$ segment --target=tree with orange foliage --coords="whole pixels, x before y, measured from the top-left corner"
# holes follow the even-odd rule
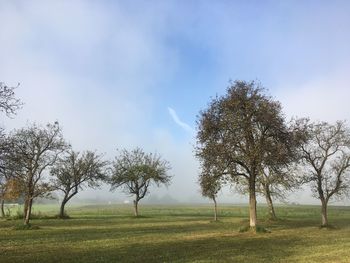
[[[6,182],[2,185],[0,185],[0,193],[1,205],[0,203],[1,209],[1,216],[4,217],[5,217],[4,206],[5,200],[8,201],[12,201],[16,200],[20,197],[23,192],[23,188],[19,180],[14,178],[10,178],[6,180]]]

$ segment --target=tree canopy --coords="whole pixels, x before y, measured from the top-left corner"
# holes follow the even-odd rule
[[[171,176],[167,174],[171,167],[168,161],[162,159],[160,155],[151,153],[145,153],[141,148],[137,148],[131,151],[122,150],[119,156],[117,156],[113,164],[112,173],[110,178],[111,188],[113,190],[122,186],[125,193],[135,196],[134,202],[135,216],[138,216],[138,202],[148,194],[149,188],[152,184],[159,186],[162,184],[166,185],[170,185]]]
[[[86,186],[93,188],[98,187],[102,181],[106,179],[106,169],[107,161],[102,160],[103,155],[99,155],[94,152],[88,151],[81,153],[70,150],[66,155],[58,159],[58,160],[53,167],[50,172],[53,177],[52,183],[55,190],[62,191],[64,195],[61,204],[59,216],[62,218],[65,217],[65,213],[64,209],[66,204],[71,198],[77,194],[79,190]]]
[[[321,212],[322,218],[322,226],[328,226],[327,206],[330,199],[336,197],[340,198],[349,192],[350,186],[350,130],[343,121],[339,121],[332,125],[326,122],[308,123],[308,140],[306,144],[303,144],[301,148],[303,160],[305,167],[305,180],[311,184],[311,190],[313,191],[313,195],[321,201],[322,208]]]
[[[266,90],[257,82],[234,81],[230,86],[224,96],[213,98],[206,110],[200,112],[197,123],[198,128],[196,154],[200,161],[216,167],[219,174],[228,175],[234,182],[238,183],[242,177],[248,185],[249,193],[250,219],[250,226],[255,228],[256,224],[256,187],[257,177],[261,175],[260,170],[263,165],[279,165],[285,163],[285,157],[290,155],[294,146],[294,136],[289,130],[284,117],[280,103],[266,94]]]
[[[55,163],[59,155],[66,150],[68,146],[63,137],[61,129],[57,121],[52,124],[48,124],[44,127],[34,124],[28,125],[28,127],[13,131],[9,137],[9,141],[11,149],[8,159],[8,170],[12,177],[14,177],[20,181],[23,186],[23,188],[25,199],[25,206],[24,210],[25,218],[25,224],[29,224],[33,199],[47,195],[52,189],[48,181],[44,179],[44,172]]]

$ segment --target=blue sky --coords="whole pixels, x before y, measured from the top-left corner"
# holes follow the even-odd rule
[[[77,1],[4,1],[0,1],[0,75],[1,81],[11,85],[21,84],[17,92],[26,104],[15,119],[2,119],[3,124],[9,129],[23,126],[29,121],[45,122],[59,120],[63,127],[66,137],[77,150],[96,149],[112,157],[118,148],[142,147],[149,151],[157,151],[172,162],[174,178],[173,185],[166,190],[159,190],[180,198],[200,198],[196,181],[199,166],[193,156],[194,133],[196,116],[201,109],[205,108],[211,96],[224,93],[230,79],[258,80],[270,90],[271,95],[282,102],[287,116],[309,116],[313,119],[332,121],[339,119],[349,119],[348,100],[350,96],[350,28],[350,1],[211,1]],[[226,200],[238,201],[240,197],[227,195]],[[106,194],[101,190],[98,195]]]

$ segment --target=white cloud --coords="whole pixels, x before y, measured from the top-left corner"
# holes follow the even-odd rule
[[[194,133],[194,129],[191,126],[184,122],[180,120],[180,119],[177,114],[175,110],[169,107],[168,106],[168,111],[175,123],[177,124],[186,131],[190,133]]]
[[[328,74],[295,86],[294,88],[290,86],[278,89],[281,91],[277,95],[277,99],[281,101],[285,111],[288,116],[309,117],[314,121],[323,121],[334,122],[337,120],[350,120],[349,104],[350,92],[350,78],[348,77],[347,70],[339,70],[336,72],[332,72]]]
[[[348,125],[350,125],[349,121],[350,119],[349,105],[350,91],[350,79],[347,73],[347,67],[345,70],[340,68],[326,74],[297,85],[289,84],[288,86],[280,87],[276,97],[282,103],[284,111],[288,117],[308,117],[312,121],[326,121],[330,123],[334,123],[338,120],[346,120]],[[315,204],[319,204],[319,200],[312,198],[311,191],[307,185],[290,195],[289,200],[294,202]],[[349,205],[349,199],[346,199],[338,201],[332,201],[332,204],[343,205]],[[293,81],[288,82],[293,84]]]

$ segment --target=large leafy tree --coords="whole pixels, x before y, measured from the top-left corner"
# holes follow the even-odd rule
[[[256,193],[264,197],[268,208],[269,220],[277,220],[273,199],[276,199],[283,202],[286,198],[287,194],[292,191],[299,188],[303,184],[303,179],[300,173],[298,163],[301,157],[298,151],[298,146],[306,140],[306,133],[305,129],[296,129],[292,126],[290,126],[291,133],[294,137],[294,143],[290,143],[289,148],[276,148],[276,151],[279,151],[279,162],[275,163],[263,163],[259,170],[256,183]],[[247,182],[244,178],[234,178],[231,180],[235,183],[235,188],[239,193],[244,194],[249,193],[249,186]],[[303,120],[296,120],[298,122]]]
[[[196,154],[199,159],[215,166],[221,175],[229,175],[235,183],[239,183],[242,178],[248,187],[249,195],[250,227],[255,228],[257,223],[256,200],[256,186],[257,180],[261,174],[261,168],[265,165],[277,165],[284,162],[284,158],[281,158],[280,152],[283,150],[287,154],[291,154],[290,150],[294,143],[293,135],[289,130],[282,113],[280,102],[274,100],[269,96],[265,94],[265,90],[256,82],[235,81],[227,90],[226,95],[213,98],[207,109],[200,112],[197,123],[198,128]]]
[[[63,138],[62,131],[57,121],[55,123],[44,126],[33,124],[21,129],[15,130],[11,133],[9,141],[11,148],[8,160],[8,166],[7,168],[11,176],[15,178],[21,182],[23,188],[25,201],[24,210],[24,223],[28,226],[30,219],[32,206],[34,198],[46,196],[49,192],[53,190],[47,179],[44,175],[47,170],[52,166],[53,166],[60,154],[67,149],[67,145]]]
[[[334,124],[330,124],[326,122],[309,123],[308,128],[308,143],[302,145],[303,160],[305,165],[305,180],[311,184],[311,188],[313,192],[314,197],[318,198],[321,202],[321,210],[322,226],[328,226],[327,208],[329,200],[336,197],[340,198],[349,192],[350,186],[350,131],[345,122],[339,121]]]
[[[87,151],[82,153],[71,151],[69,151],[65,156],[59,159],[50,171],[52,176],[54,177],[53,182],[53,187],[57,190],[62,191],[64,195],[61,203],[59,215],[61,218],[65,218],[65,206],[69,200],[85,187],[90,187],[94,188],[100,186],[100,182],[106,178],[105,169],[108,162],[103,160],[101,155],[96,154],[95,152]]]
[[[119,156],[116,157],[114,162],[110,179],[111,189],[113,190],[119,187],[123,187],[124,192],[134,196],[134,212],[135,216],[138,216],[138,202],[147,195],[152,184],[159,186],[162,184],[166,185],[170,185],[171,176],[167,174],[170,169],[170,165],[168,161],[162,159],[160,155],[151,153],[145,153],[141,148],[137,148],[131,151],[122,150]]]

